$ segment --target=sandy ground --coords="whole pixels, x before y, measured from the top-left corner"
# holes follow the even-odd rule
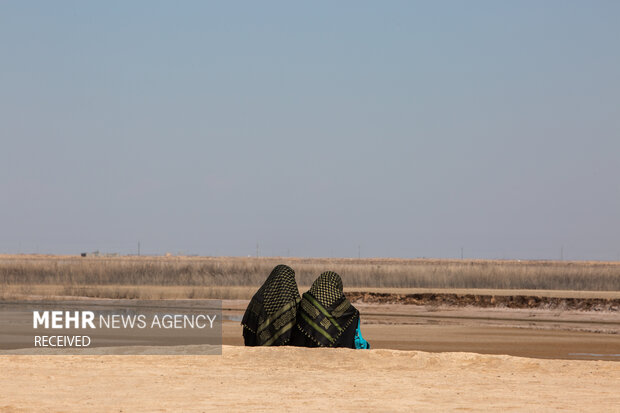
[[[557,411],[620,412],[620,315],[616,312],[599,312],[431,307],[394,304],[356,304],[362,313],[364,336],[374,345],[372,350],[277,348],[243,348],[239,321],[248,300],[226,300],[224,304],[223,355],[200,356],[182,355],[189,349],[177,346],[174,356],[44,356],[0,355],[0,412],[92,412],[321,411],[357,412],[428,411]]]
[[[310,410],[351,412],[364,411],[483,411],[493,409],[505,411],[620,411],[620,363],[605,361],[577,361],[533,359],[465,353],[429,353],[413,351],[384,350],[312,349],[284,347],[276,348],[251,348],[224,346],[222,356],[0,356],[0,412],[44,411],[73,412],[99,411],[103,412],[234,411],[302,411]]]

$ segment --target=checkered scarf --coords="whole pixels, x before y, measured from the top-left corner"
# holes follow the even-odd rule
[[[258,345],[284,345],[289,342],[292,329],[295,323],[298,305],[301,300],[295,278],[295,272],[289,267],[285,265],[278,265],[272,271],[268,278],[252,298],[247,308],[241,323],[245,329],[256,335]]]
[[[332,347],[339,346],[339,337],[359,315],[358,311],[343,294],[343,286],[341,278],[337,273],[329,271],[321,274],[313,284],[308,292],[304,293],[301,301],[298,318],[297,328],[318,345],[326,347]]]

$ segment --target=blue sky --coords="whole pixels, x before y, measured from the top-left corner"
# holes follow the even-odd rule
[[[620,3],[614,1],[318,2],[295,4],[288,2],[5,2],[0,3],[0,134],[1,144],[0,252],[78,253],[88,251],[135,253],[140,240],[143,253],[179,253],[207,255],[255,255],[257,241],[262,255],[320,256],[459,257],[484,258],[559,258],[562,247],[566,259],[620,260],[620,25]]]

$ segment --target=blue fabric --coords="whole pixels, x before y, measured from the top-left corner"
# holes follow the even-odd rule
[[[361,323],[359,319],[358,320],[358,325],[355,334],[355,348],[358,349],[369,349],[370,347],[369,343],[362,337],[360,327]]]

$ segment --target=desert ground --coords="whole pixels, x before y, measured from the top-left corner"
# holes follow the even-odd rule
[[[335,411],[346,412],[369,411],[525,411],[619,411],[620,401],[620,363],[607,361],[548,360],[468,353],[434,353],[380,349],[360,351],[346,349],[258,348],[224,346],[222,356],[4,356],[0,358],[1,379],[0,412],[173,412],[240,411]]]
[[[360,310],[364,337],[371,343],[372,350],[243,347],[240,320],[249,298],[273,262],[256,260],[170,259],[87,259],[3,257],[0,261],[0,277],[5,298],[142,298],[223,298],[223,347],[221,355],[188,355],[188,347],[178,347],[172,356],[111,355],[116,349],[108,348],[100,355],[63,356],[10,354],[0,356],[0,412],[49,412],[306,411],[502,411],[620,411],[620,313],[619,264],[565,263],[390,261],[328,261],[327,265],[340,265],[345,275],[346,293]],[[327,263],[300,260],[296,264],[307,272],[306,281]],[[554,279],[545,292],[527,286],[544,279]],[[441,285],[424,285],[445,273]],[[235,274],[248,274],[245,283],[236,283]],[[469,277],[475,288],[454,281]],[[582,287],[595,279],[599,290]],[[357,277],[358,268],[372,269]],[[419,283],[405,274],[419,274]],[[423,278],[434,270],[435,278]],[[367,280],[383,280],[369,286]]]
[[[152,356],[86,355],[82,356],[0,355],[0,412],[130,412],[285,411],[483,411],[494,409],[505,411],[620,411],[620,320],[615,312],[525,310],[413,306],[400,304],[358,304],[364,321],[362,331],[372,346],[372,350],[279,348],[247,348],[242,346],[240,318],[248,300],[224,300],[223,355],[184,355],[185,348],[177,348],[175,356]],[[116,349],[108,348],[103,353],[112,353]]]

